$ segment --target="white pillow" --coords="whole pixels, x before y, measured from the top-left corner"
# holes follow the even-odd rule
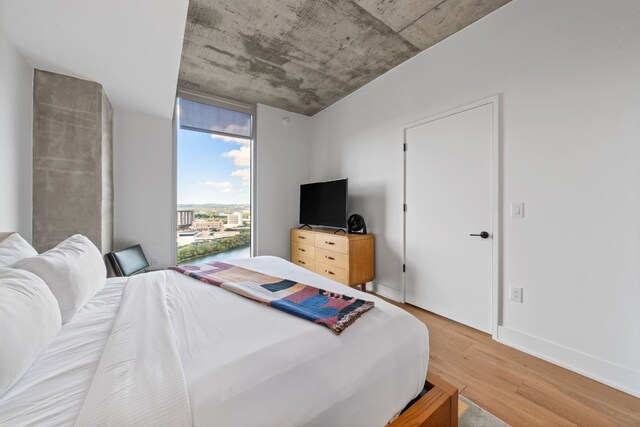
[[[18,381],[48,346],[61,328],[61,316],[57,301],[45,283],[38,277],[30,272],[8,268],[0,268],[0,396]]]
[[[32,257],[37,255],[37,251],[25,240],[17,233],[13,233],[0,243],[0,267],[6,267],[22,259]]]
[[[63,324],[68,322],[80,308],[104,286],[106,278],[106,268],[101,253],[91,241],[84,236],[78,234],[67,239],[54,248],[39,255],[16,262],[10,267],[29,271],[40,277],[48,285],[59,304]]]

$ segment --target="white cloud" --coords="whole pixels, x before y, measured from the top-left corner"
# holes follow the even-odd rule
[[[250,145],[251,140],[249,139],[242,138],[236,137],[226,136],[215,134],[211,134],[211,138],[216,140],[220,140],[224,142],[233,143],[235,143],[244,147],[249,147]]]
[[[250,179],[250,169],[246,168],[242,169],[238,169],[232,172],[231,175],[233,177],[239,177],[242,179],[243,183],[249,183]]]
[[[250,148],[247,146],[243,146],[238,149],[232,150],[228,152],[223,153],[222,157],[228,158],[232,158],[234,162],[235,166],[244,167],[250,167]]]
[[[208,181],[206,182],[200,182],[200,185],[211,186],[215,187],[221,190],[221,192],[226,193],[230,193],[235,191],[234,187],[233,189],[233,184],[227,181],[221,182]]]

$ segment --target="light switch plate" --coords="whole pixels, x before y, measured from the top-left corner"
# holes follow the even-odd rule
[[[520,202],[518,203],[511,203],[511,204],[510,208],[511,218],[524,218],[524,203]]]

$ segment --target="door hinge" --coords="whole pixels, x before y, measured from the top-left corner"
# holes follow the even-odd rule
[[[407,203],[403,204],[403,211],[406,212],[407,212],[407,204],[405,204]]]
[[[406,266],[404,263],[402,267],[403,273],[406,272]]]
[[[407,144],[405,143],[403,143],[403,151],[407,152],[405,151],[407,151]]]

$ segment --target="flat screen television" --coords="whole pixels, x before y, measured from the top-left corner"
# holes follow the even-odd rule
[[[340,179],[331,181],[304,184],[300,186],[300,205],[299,222],[302,224],[333,227],[342,228],[346,227],[347,219],[347,179]]]

